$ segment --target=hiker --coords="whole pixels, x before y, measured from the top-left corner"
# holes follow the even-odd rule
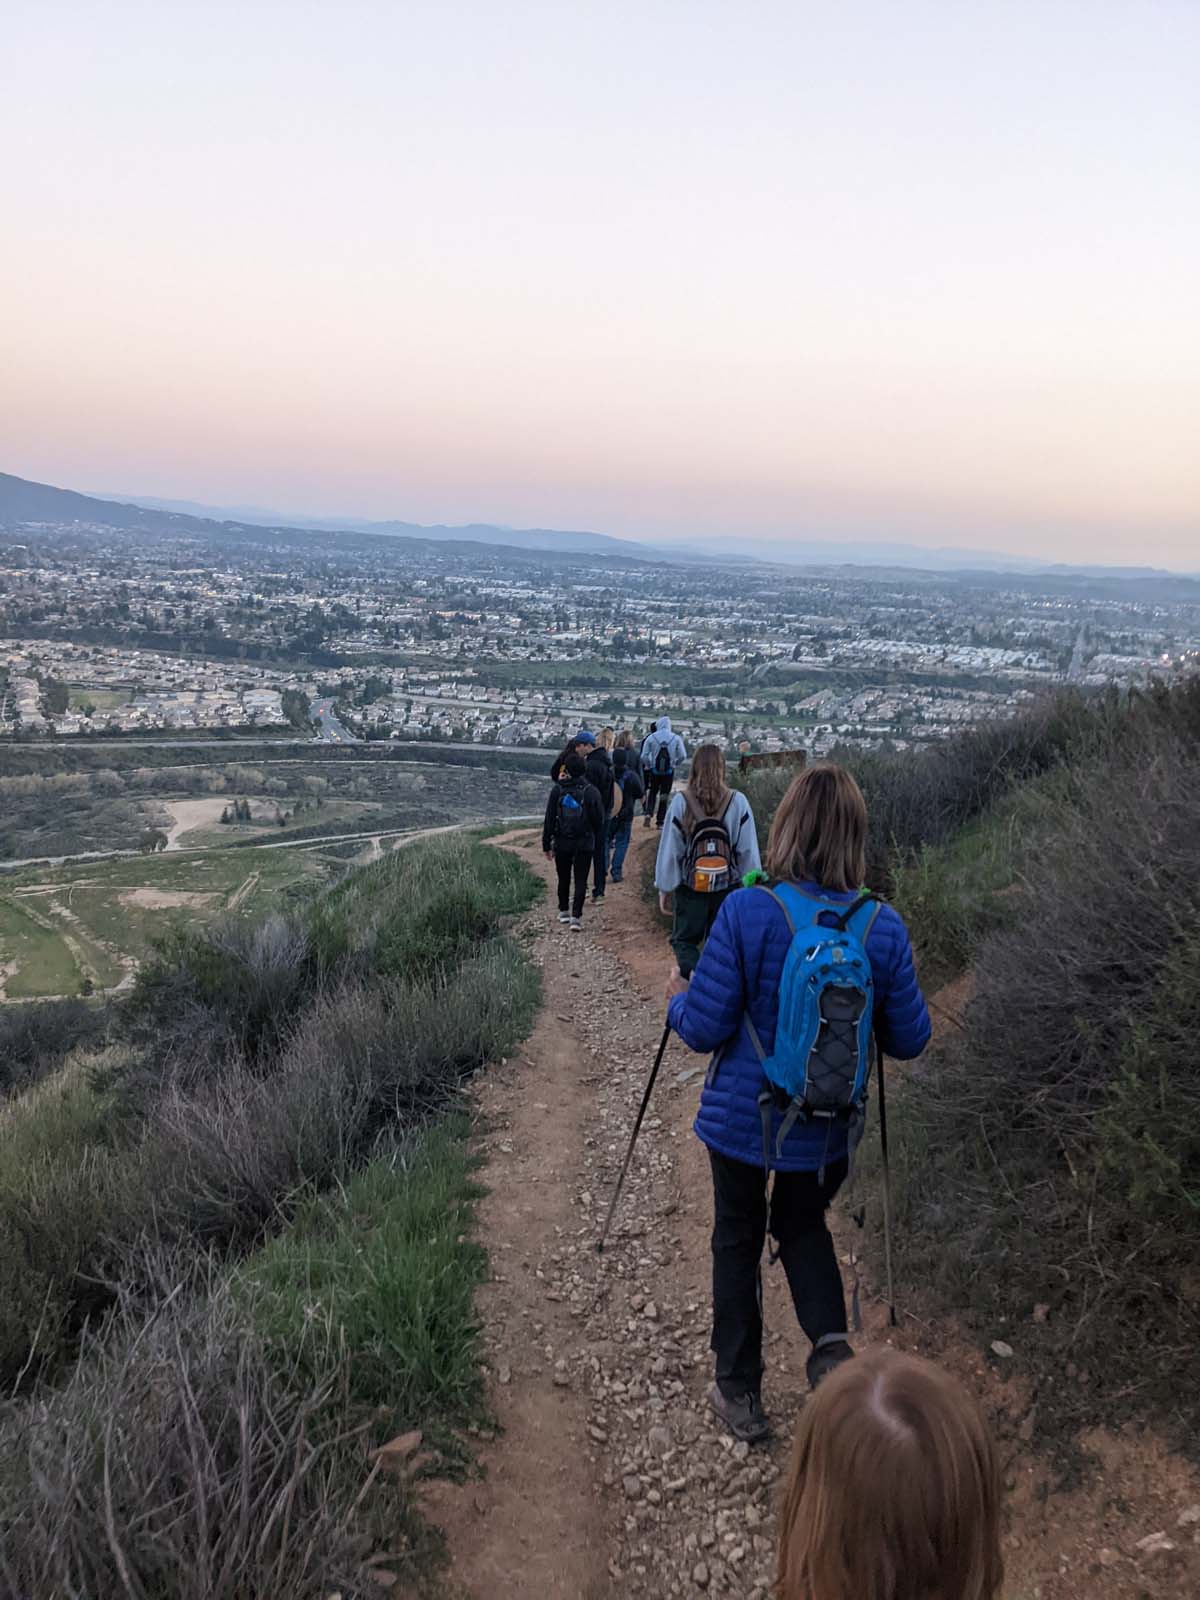
[[[623,880],[623,866],[631,839],[634,817],[638,802],[643,798],[643,784],[636,767],[630,763],[630,755],[637,755],[628,744],[622,746],[619,742],[613,753],[614,780],[621,792],[621,804],[616,813],[609,820],[608,843],[611,882],[619,885]]]
[[[597,838],[603,836],[605,819],[599,794],[586,778],[586,765],[582,755],[573,750],[563,761],[563,775],[555,785],[548,799],[543,827],[542,846],[545,855],[555,861],[558,881],[558,922],[581,932],[589,871],[594,858]]]
[[[648,732],[642,739],[639,747],[638,760],[644,787],[643,811],[646,816],[652,815],[653,811],[651,792],[651,777],[652,769],[646,758],[645,752],[648,742],[657,730],[657,721],[652,721]]]
[[[658,850],[655,872],[660,911],[673,917],[670,941],[681,977],[690,979],[704,942],[727,895],[741,883],[744,874],[761,869],[757,832],[747,797],[727,787],[725,757],[719,746],[705,743],[695,753],[687,786],[671,799]]]
[[[663,829],[669,799],[673,786],[675,769],[686,759],[686,748],[680,736],[672,731],[670,717],[664,716],[659,718],[654,732],[648,735],[642,750],[643,767],[649,770],[650,780],[645,811],[645,826],[650,827],[650,819],[657,805],[657,827]]]
[[[571,753],[579,753],[585,760],[597,744],[595,737],[587,728],[581,728],[578,733],[569,740],[562,751],[551,764],[550,774],[552,782],[558,782],[564,774],[566,760]]]
[[[1000,1546],[1001,1484],[995,1446],[977,1402],[952,1377],[929,1362],[886,1348],[874,1348],[830,1377],[802,1411],[780,1523],[775,1596],[785,1600],[998,1600],[1004,1576]]]
[[[806,1372],[813,1388],[834,1366],[851,1357],[843,1286],[824,1212],[848,1173],[851,1133],[862,1129],[852,1118],[784,1116],[765,1076],[764,1063],[774,1064],[781,986],[795,928],[798,952],[823,949],[841,919],[857,945],[862,973],[861,1005],[870,998],[872,1010],[853,1019],[855,1068],[862,1072],[871,1027],[884,1053],[907,1060],[921,1054],[930,1036],[929,1015],[916,978],[908,930],[893,907],[857,894],[865,873],[868,813],[855,778],[834,763],[818,763],[795,777],[773,819],[766,854],[772,889],[756,885],[725,898],[689,983],[677,974],[669,986],[668,1024],[691,1050],[715,1053],[703,1090],[694,1131],[708,1148],[714,1186],[713,1291],[714,1410],[739,1440],[760,1441],[770,1430],[761,1402],[762,1336],[759,1265],[768,1221],[766,1186],[775,1173],[768,1225],[784,1267],[798,1320],[812,1345]],[[822,1021],[805,1062],[845,1037]],[[789,1005],[780,1035],[789,1037],[802,1008]],[[823,992],[845,997],[848,990],[834,987]]]
[[[615,791],[615,779],[611,752],[615,736],[611,727],[601,731],[600,740],[586,753],[586,774],[588,782],[598,791],[604,818],[603,825],[597,830],[595,843],[592,900],[596,902],[604,899],[606,882],[608,821],[620,804],[620,798]]]

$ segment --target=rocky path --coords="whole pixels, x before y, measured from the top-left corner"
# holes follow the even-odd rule
[[[534,951],[545,981],[543,1014],[521,1054],[480,1082],[479,1123],[487,1193],[479,1220],[494,1272],[480,1299],[500,1437],[483,1447],[481,1481],[432,1488],[429,1513],[445,1530],[451,1557],[451,1590],[463,1600],[588,1600],[720,1595],[766,1600],[772,1571],[775,1505],[805,1387],[803,1348],[779,1269],[766,1273],[767,1371],[763,1395],[777,1430],[771,1445],[752,1451],[729,1438],[709,1417],[709,1181],[705,1154],[689,1130],[704,1064],[671,1040],[605,1255],[594,1248],[661,1031],[669,953],[654,909],[641,898],[641,856],[657,842],[638,825],[625,880],[577,936],[561,929],[543,905],[529,919]],[[1144,1600],[1200,1594],[1200,1476],[1145,1437],[1108,1435],[1089,1441],[1104,1462],[1096,1481],[1070,1495],[1054,1494],[1049,1474],[1024,1445],[1029,1403],[971,1344],[910,1317],[892,1334],[882,1306],[866,1295],[862,1342],[888,1338],[946,1361],[985,1398],[1002,1442],[1012,1507],[1006,1600]],[[549,876],[532,831],[499,840]]]

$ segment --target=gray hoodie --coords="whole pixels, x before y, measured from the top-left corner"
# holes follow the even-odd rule
[[[647,736],[642,748],[641,759],[643,768],[653,772],[658,751],[665,744],[671,757],[672,770],[677,769],[686,758],[687,752],[683,741],[679,735],[673,732],[669,716],[659,718],[656,730]]]

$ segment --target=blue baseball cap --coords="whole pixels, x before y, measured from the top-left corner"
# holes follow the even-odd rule
[[[591,732],[585,728],[581,728],[572,741],[573,744],[587,744],[595,746],[596,742],[595,736]]]

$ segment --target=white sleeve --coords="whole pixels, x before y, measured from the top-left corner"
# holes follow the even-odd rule
[[[740,813],[735,841],[735,869],[739,877],[744,877],[747,872],[761,870],[761,860],[755,822],[749,802],[741,795]]]

